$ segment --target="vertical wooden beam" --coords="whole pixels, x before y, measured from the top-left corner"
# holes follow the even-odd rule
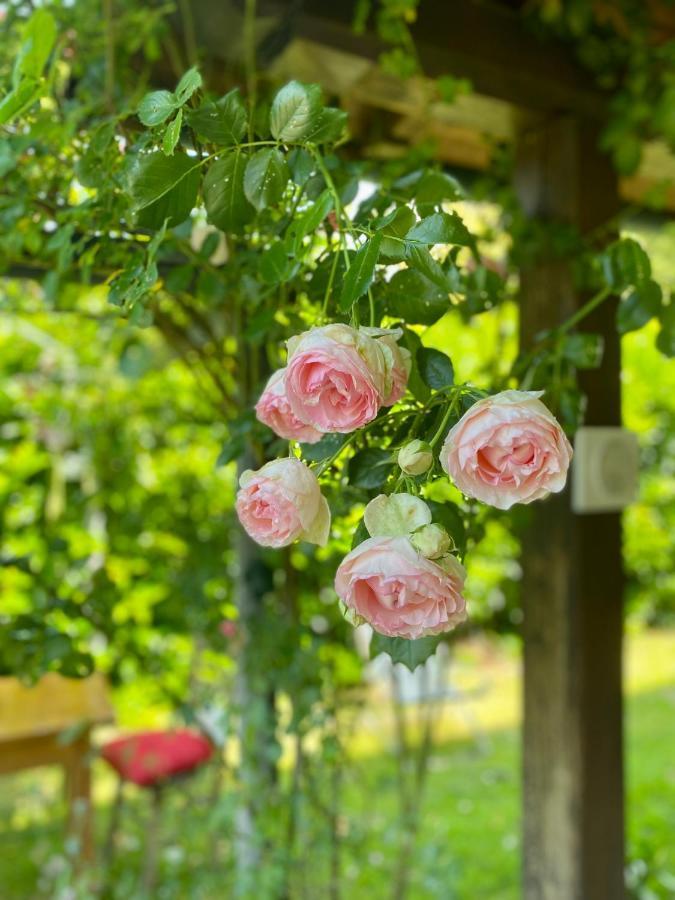
[[[623,895],[623,793],[621,663],[622,639],[622,570],[620,514],[574,516],[566,493],[530,507],[531,518],[523,540],[524,664],[523,792],[524,796],[524,895],[527,900],[620,900]],[[597,150],[597,133],[570,116],[559,116],[523,131],[517,160],[516,187],[527,215],[550,222],[568,223],[586,232],[606,222],[618,209],[617,184],[610,166]],[[525,348],[537,333],[567,318],[585,300],[575,291],[571,269],[566,260],[538,259],[522,272],[521,336]],[[583,376],[582,388],[588,396],[587,425],[620,425],[620,347],[614,324],[615,308],[607,301],[582,327],[605,336],[605,353],[601,368]]]

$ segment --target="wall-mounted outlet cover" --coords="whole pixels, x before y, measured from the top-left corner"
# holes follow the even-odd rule
[[[620,511],[634,501],[637,493],[639,470],[639,449],[636,434],[619,427],[581,427],[576,434],[572,470],[572,508],[575,513],[582,514]]]

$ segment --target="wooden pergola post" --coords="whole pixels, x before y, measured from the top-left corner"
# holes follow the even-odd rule
[[[523,893],[526,900],[620,900],[623,895],[623,836],[622,685],[622,575],[620,514],[573,515],[567,493],[531,507],[531,519],[523,541],[524,671],[523,786]],[[570,223],[585,233],[606,222],[619,208],[616,180],[608,161],[599,154],[597,133],[578,117],[555,115],[521,132],[515,183],[526,214],[546,221]],[[570,267],[564,260],[540,259],[521,274],[521,336],[526,347],[537,333],[567,318],[583,301],[574,288]],[[584,376],[582,387],[588,396],[587,425],[620,425],[620,351],[612,302],[605,302],[582,327],[605,337],[605,351],[601,368]]]

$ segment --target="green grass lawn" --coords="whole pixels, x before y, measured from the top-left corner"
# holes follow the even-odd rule
[[[413,859],[409,899],[507,900],[519,897],[519,740],[516,728],[481,729],[481,741],[463,738],[444,741],[432,750]],[[675,762],[674,747],[675,679],[656,687],[640,674],[649,670],[648,646],[638,655],[634,686],[627,702],[628,853],[634,896],[646,900],[675,897]],[[70,878],[62,838],[62,810],[59,773],[44,770],[3,778],[0,784],[0,897],[4,900],[80,897],[58,891],[59,882],[68,883]],[[397,788],[398,774],[396,759],[389,751],[353,752],[342,789],[341,832],[343,836],[342,875],[343,897],[352,900],[378,900],[391,897],[391,883],[400,852],[400,817]],[[227,792],[214,808],[185,801],[185,794],[176,791],[166,815],[161,887],[153,897],[214,900],[229,897],[227,864],[219,861],[219,850],[228,859],[228,831],[231,821],[231,797]],[[141,796],[129,809],[115,879],[117,897],[141,897],[135,884],[143,856],[146,798]],[[295,873],[310,900],[324,900],[313,886],[313,872]],[[97,812],[100,830],[104,829],[108,811],[102,801]],[[94,776],[104,783],[109,777],[97,762]],[[190,789],[199,797],[204,786],[195,778]],[[317,847],[316,872],[322,867],[321,849]]]

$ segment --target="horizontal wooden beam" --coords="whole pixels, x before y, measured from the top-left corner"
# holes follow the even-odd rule
[[[445,0],[425,0],[419,7],[418,18],[411,30],[425,73],[431,77],[450,75],[469,79],[476,92],[501,99],[525,109],[560,113],[567,112],[595,119],[605,110],[607,95],[593,87],[592,79],[561,43],[532,32],[523,16],[502,4],[465,0],[461,3],[450,3]],[[323,0],[305,0],[303,11],[294,23],[294,35],[375,60],[387,47],[370,31],[360,35],[355,34],[352,25],[355,3],[327,3]]]

